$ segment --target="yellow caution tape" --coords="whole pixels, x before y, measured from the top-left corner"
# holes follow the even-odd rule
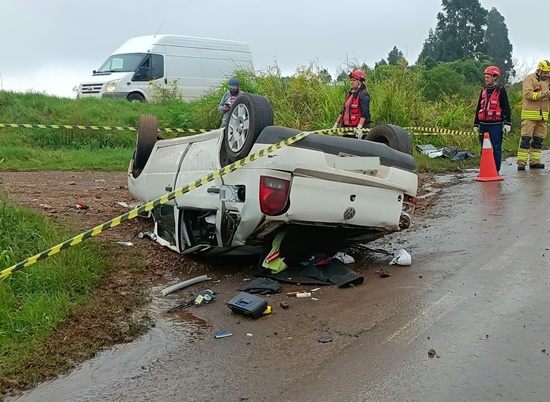
[[[426,135],[435,134],[458,135],[476,135],[476,133],[472,131],[473,132],[468,132],[456,130],[452,130],[443,128],[438,128],[416,127],[404,127],[405,130],[413,132],[413,135]]]
[[[156,206],[164,204],[173,199],[191,191],[212,181],[236,170],[261,157],[298,141],[314,133],[329,135],[340,135],[345,132],[354,131],[347,128],[341,129],[332,129],[309,132],[300,132],[294,136],[272,145],[229,165],[222,168],[194,181],[163,196],[138,207],[109,221],[95,227],[51,248],[1,271],[0,272],[0,279],[6,278],[12,273],[53,255],[60,251],[76,245],[89,238],[97,235],[108,229],[112,228],[127,220],[134,219],[141,213],[152,210]]]
[[[58,125],[48,124],[28,124],[6,123],[0,123],[0,128],[21,128],[44,129],[66,129],[89,130],[121,131],[137,131],[137,127],[100,126],[84,125],[72,125],[62,124]],[[212,130],[202,129],[174,128],[159,127],[158,131],[166,132],[189,133],[197,134],[207,132]]]
[[[0,128],[20,128],[43,129],[62,129],[85,130],[121,131],[137,131],[137,127],[111,126],[79,125],[75,125],[61,124],[57,125],[51,124],[29,124],[7,123],[0,123]],[[477,133],[457,130],[453,130],[442,128],[414,127],[404,127],[404,130],[411,131],[413,135],[445,134],[450,135],[473,135]],[[213,130],[203,129],[179,128],[159,127],[158,132],[183,133],[187,133],[196,134],[208,132]],[[328,130],[324,130],[318,131],[331,131],[335,133],[351,132],[357,130],[356,128],[347,127]],[[364,132],[368,132],[369,129],[363,129]]]

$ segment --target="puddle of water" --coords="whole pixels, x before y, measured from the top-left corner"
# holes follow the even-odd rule
[[[131,343],[118,345],[100,352],[93,358],[83,363],[71,372],[56,379],[42,384],[30,391],[18,397],[8,397],[6,401],[28,402],[59,401],[70,401],[75,402],[84,401],[102,394],[103,390],[109,390],[129,379],[137,377],[145,371],[153,370],[155,365],[171,354],[176,348],[180,350],[192,347],[192,339],[201,337],[202,332],[208,325],[205,321],[178,307],[182,303],[181,296],[174,294],[164,297],[161,292],[166,286],[167,281],[158,281],[154,286],[151,292],[152,301],[148,308],[153,312],[152,316],[158,316],[154,326],[144,335]]]

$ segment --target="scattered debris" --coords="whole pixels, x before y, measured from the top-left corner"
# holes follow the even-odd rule
[[[272,311],[272,309],[270,305],[269,304],[266,308],[266,310],[261,314],[266,315],[267,315],[271,313]]]
[[[40,206],[46,209],[50,209],[52,207],[48,204],[39,204]]]
[[[343,263],[346,264],[350,264],[355,262],[355,260],[352,256],[340,251],[333,256],[333,258],[339,260]]]
[[[290,307],[288,303],[284,300],[283,299],[280,303],[281,308],[286,309],[288,309]]]
[[[298,292],[297,294],[296,292],[296,297],[299,298],[310,298],[311,296],[311,292]]]
[[[82,203],[76,203],[76,204],[69,206],[69,208],[73,209],[82,210],[86,210],[90,207]]]
[[[390,277],[392,275],[385,269],[381,269],[378,271],[376,271],[376,275],[377,274],[382,278]]]
[[[216,293],[209,289],[207,289],[200,292],[199,293],[197,297],[194,301],[194,306],[198,306],[202,304],[207,304],[214,300],[216,297]]]
[[[434,358],[436,356],[436,352],[435,349],[431,348],[430,348],[428,352],[428,356],[431,358]]]
[[[253,337],[253,334],[251,333],[247,333],[246,336]]]
[[[253,294],[258,294],[262,295],[279,293],[280,289],[280,283],[274,279],[261,277],[263,278],[257,278],[238,288],[239,291],[247,292]]]
[[[225,331],[217,333],[214,335],[216,339],[218,339],[228,337],[233,335],[232,333],[227,331]]]
[[[328,343],[333,341],[333,338],[329,336],[320,336],[322,337],[318,338],[318,342],[323,343]]]
[[[404,266],[408,266],[411,265],[412,261],[411,255],[405,250],[403,249],[398,249],[396,253],[394,258],[390,261],[389,265],[393,265],[395,264]]]
[[[151,231],[146,231],[144,232],[139,232],[138,235],[137,235],[139,239],[147,238],[151,240],[155,240],[157,239],[157,235]]]
[[[212,279],[206,275],[202,275],[176,284],[168,287],[162,290],[162,295],[164,296],[188,286],[205,281],[210,280]]]
[[[116,243],[122,246],[126,246],[128,247],[133,246],[133,243],[128,241],[127,242],[121,241],[120,241]]]
[[[117,204],[121,206],[126,208],[130,208],[130,205],[128,203],[124,202],[117,202]]]

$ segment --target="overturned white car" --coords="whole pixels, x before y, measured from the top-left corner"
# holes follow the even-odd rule
[[[269,246],[274,236],[281,230],[296,231],[306,238],[334,245],[334,250],[359,242],[368,242],[385,234],[407,228],[411,220],[405,210],[414,208],[417,186],[416,164],[412,156],[412,143],[406,131],[394,125],[375,126],[364,139],[314,134],[259,158],[232,172],[217,178],[152,210],[156,241],[180,253],[258,253],[264,245]],[[193,136],[170,139],[159,139],[156,117],[142,116],[139,123],[136,149],[128,171],[129,190],[136,198],[147,203],[205,176],[227,165],[297,134],[298,130],[273,125],[273,113],[269,101],[260,95],[241,94],[232,106],[228,127]]]

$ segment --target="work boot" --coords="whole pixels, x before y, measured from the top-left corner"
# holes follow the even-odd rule
[[[541,163],[533,163],[535,164],[531,164],[530,167],[532,169],[543,169],[545,168],[545,164]]]
[[[524,171],[526,169],[525,165],[518,165],[517,168],[518,171]]]

